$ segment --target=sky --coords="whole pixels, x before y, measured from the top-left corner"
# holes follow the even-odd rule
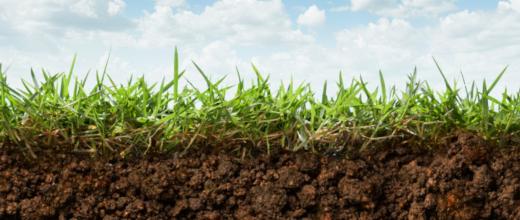
[[[78,58],[75,69],[77,76],[83,76],[88,72],[102,71],[109,55],[108,73],[119,83],[124,83],[131,76],[145,76],[148,81],[156,81],[172,78],[174,47],[179,49],[182,68],[187,70],[186,79],[197,85],[202,85],[202,79],[193,67],[193,60],[214,80],[226,76],[226,84],[236,83],[236,70],[245,78],[253,78],[252,63],[264,74],[269,75],[273,84],[290,81],[310,83],[313,88],[321,88],[322,82],[336,83],[340,70],[346,78],[361,77],[371,85],[377,85],[379,70],[383,72],[389,84],[402,88],[409,74],[417,67],[418,78],[426,81],[436,88],[442,88],[442,79],[433,62],[433,56],[438,61],[448,78],[460,81],[462,72],[466,81],[491,81],[504,67],[509,67],[497,89],[520,90],[520,0],[328,0],[320,1],[298,0],[102,0],[0,0],[0,62],[7,71],[8,81],[18,86],[20,79],[29,77],[31,67],[39,74],[42,69],[51,73],[67,72],[75,53]]]

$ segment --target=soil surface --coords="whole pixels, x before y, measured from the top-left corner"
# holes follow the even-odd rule
[[[56,154],[52,156],[41,154],[37,160],[29,160],[22,154],[7,150],[0,151],[0,219],[321,219],[325,220],[334,219],[520,219],[520,152],[517,147],[502,149],[489,147],[480,139],[470,135],[458,135],[442,150],[417,150],[404,146],[391,146],[371,153],[367,152],[348,159],[344,157],[321,156],[310,153],[280,153],[276,155],[242,159],[223,153],[193,153],[186,156],[168,155],[129,160],[117,159],[93,159],[83,156]]]

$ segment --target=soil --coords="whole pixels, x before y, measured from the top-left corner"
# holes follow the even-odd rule
[[[88,157],[68,154],[39,154],[38,160],[30,160],[20,153],[5,149],[0,152],[0,219],[268,219],[504,219],[520,219],[520,152],[516,146],[503,149],[490,147],[480,138],[470,135],[457,135],[444,149],[432,150],[419,150],[404,145],[390,146],[372,152],[368,151],[349,158],[318,155],[307,152],[264,155],[247,159],[241,159],[229,154],[196,152],[183,156],[175,154],[134,159],[93,159]]]

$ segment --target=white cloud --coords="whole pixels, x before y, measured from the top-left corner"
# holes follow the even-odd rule
[[[312,5],[303,13],[298,16],[297,23],[300,25],[313,27],[314,26],[318,26],[324,23],[326,19],[325,11],[320,9],[315,5]]]
[[[389,64],[403,66],[408,65],[410,69],[414,64],[409,62],[417,58],[417,56],[429,55],[428,47],[429,47],[427,38],[428,36],[423,30],[417,30],[406,21],[401,19],[394,19],[390,20],[385,18],[381,18],[375,23],[370,23],[365,27],[341,31],[336,35],[337,47],[345,54],[356,54],[350,58],[357,61],[361,66],[373,61],[373,65],[382,68]]]
[[[520,89],[520,84],[514,75],[516,71],[520,70],[520,66],[516,66],[520,58],[520,44],[515,40],[520,38],[520,15],[516,13],[486,12],[477,12],[461,11],[441,18],[438,24],[425,27],[414,27],[404,20],[398,19],[382,19],[365,27],[341,31],[337,36],[338,47],[343,49],[343,57],[350,57],[354,62],[357,69],[366,69],[372,65],[372,69],[379,68],[386,72],[402,74],[402,71],[418,65],[421,77],[441,84],[431,57],[436,57],[448,73],[450,78],[458,76],[458,71],[464,71],[467,80],[475,80],[480,81],[484,78],[489,80],[497,75],[499,70],[509,64],[512,65],[505,80],[508,87]],[[357,54],[354,57],[348,54]]]
[[[37,1],[29,0],[22,0],[12,1],[2,0],[0,3],[0,21],[3,21],[4,28],[9,28],[27,34],[50,34],[61,35],[70,29],[105,30],[112,30],[116,31],[122,29],[127,28],[131,25],[129,20],[119,16],[114,16],[123,10],[125,3],[121,0],[41,0]]]
[[[367,11],[374,14],[387,17],[403,17],[426,16],[437,16],[444,13],[452,11],[456,9],[455,0],[351,0],[349,5],[336,8],[333,10],[340,11]]]
[[[88,27],[84,25],[78,26],[77,19],[105,22],[107,18],[120,20],[122,16],[111,16],[108,3],[103,6],[103,1],[77,1],[77,9],[66,4],[64,0],[44,0],[38,8],[42,13],[35,13],[29,10],[30,0],[22,0],[11,5],[22,10],[7,16],[9,28],[18,25],[28,30],[13,30],[17,37],[8,37],[9,44],[0,47],[4,52],[6,47],[11,47],[13,52],[8,56],[0,55],[0,62],[20,67],[14,72],[23,72],[27,67],[13,61],[14,54],[31,54],[32,62],[25,65],[43,64],[53,70],[59,70],[59,67],[66,67],[75,52],[83,62],[78,64],[79,72],[86,72],[86,67],[99,67],[98,63],[89,60],[97,61],[109,48],[113,48],[113,57],[119,57],[116,64],[111,65],[112,71],[120,74],[133,68],[133,73],[148,73],[155,79],[169,71],[173,45],[178,45],[182,52],[183,59],[193,59],[208,69],[209,73],[232,73],[235,65],[249,67],[250,61],[238,52],[255,54],[270,53],[270,50],[285,50],[306,43],[313,43],[313,37],[293,28],[293,24],[281,0],[269,1],[245,0],[223,0],[207,6],[202,12],[193,12],[187,7],[181,7],[185,1],[157,1],[152,11],[137,19],[137,29],[103,28],[104,23],[99,26]],[[84,14],[75,13],[82,7],[89,10]],[[57,19],[56,13],[63,15],[75,15],[70,17]],[[43,51],[53,51],[53,56],[46,56]],[[28,29],[30,21],[37,24]],[[11,33],[8,28],[0,28],[7,33]],[[71,22],[70,26],[64,25],[63,22]],[[36,41],[34,33],[40,33]],[[59,61],[48,57],[60,57]],[[262,11],[262,13],[249,13],[252,11]],[[4,41],[4,36],[0,36],[0,42]],[[117,80],[127,78],[116,76]],[[49,29],[57,32],[47,33]],[[38,15],[33,19],[30,15]],[[113,9],[113,15],[117,10]]]
[[[70,8],[74,13],[84,16],[93,18],[97,18],[98,17],[98,13],[96,9],[96,2],[91,0],[79,0],[71,5]]]
[[[351,4],[350,9],[354,11],[365,10],[379,10],[387,8],[398,5],[399,1],[397,0],[351,0]]]
[[[125,8],[126,4],[123,0],[110,0],[108,3],[108,7],[107,11],[110,16],[114,16],[118,14]]]
[[[158,1],[152,10],[136,20],[136,28],[113,28],[104,24],[107,18],[116,27],[121,11],[112,16],[107,1],[97,1],[92,8],[94,17],[77,13],[63,0],[45,0],[33,2],[39,7],[29,7],[32,1],[22,0],[8,2],[17,12],[0,7],[0,51],[0,62],[14,66],[10,72],[27,72],[29,66],[39,67],[45,66],[52,72],[66,70],[73,54],[77,52],[79,56],[78,73],[84,73],[89,68],[100,68],[99,57],[104,58],[108,49],[112,47],[112,60],[109,69],[117,81],[126,79],[129,73],[138,74],[144,73],[150,81],[171,75],[171,61],[173,45],[180,48],[182,66],[188,68],[188,79],[198,78],[195,70],[191,67],[190,60],[195,60],[209,75],[233,74],[236,65],[246,77],[251,76],[250,63],[254,62],[262,72],[271,74],[271,82],[276,83],[280,80],[289,80],[293,75],[295,80],[311,82],[318,90],[323,80],[336,81],[339,70],[343,70],[347,78],[360,75],[370,83],[377,82],[377,70],[382,69],[390,83],[403,87],[402,81],[415,65],[419,68],[419,78],[430,80],[432,84],[443,84],[430,57],[435,56],[444,68],[449,78],[457,77],[461,69],[469,80],[491,79],[505,65],[512,64],[503,82],[515,89],[520,88],[520,82],[514,74],[520,70],[520,66],[516,66],[520,58],[520,14],[517,10],[517,0],[501,0],[496,11],[470,11],[444,12],[432,23],[418,27],[414,26],[410,16],[416,13],[429,11],[433,14],[440,10],[431,7],[427,10],[419,7],[432,4],[432,1],[387,1],[388,4],[406,5],[408,9],[402,10],[407,16],[398,16],[394,18],[382,18],[367,24],[341,30],[335,33],[335,45],[328,46],[302,31],[290,18],[282,1],[222,0],[206,6],[202,11],[192,11],[186,1]],[[375,13],[382,13],[391,6],[383,4],[378,6],[366,1],[352,1],[351,10],[371,10]],[[64,15],[68,15],[69,21],[62,21]],[[88,25],[76,21],[95,22]]]
[[[506,11],[510,10],[518,12],[520,12],[520,0],[501,0],[498,5],[498,9],[501,11]]]
[[[176,7],[181,6],[185,4],[185,0],[155,0],[155,6],[158,7]]]
[[[194,45],[200,47],[215,41],[224,41],[232,44],[236,46],[259,45],[264,44],[287,44],[313,41],[312,37],[304,34],[300,31],[291,28],[291,20],[285,11],[284,6],[281,0],[268,1],[246,0],[222,0],[216,2],[212,5],[206,7],[201,13],[197,13],[187,10],[174,10],[170,7],[155,7],[154,11],[147,14],[138,21],[139,29],[143,34],[141,43],[150,46],[162,46],[185,45],[190,46]],[[250,13],[254,11],[260,11],[263,13]]]

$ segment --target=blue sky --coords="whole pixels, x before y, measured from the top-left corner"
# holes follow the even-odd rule
[[[188,78],[196,83],[202,83],[190,62],[195,61],[214,78],[230,74],[227,83],[233,84],[235,67],[246,77],[253,77],[250,66],[253,62],[265,73],[270,75],[273,83],[292,80],[309,82],[318,89],[324,81],[335,81],[340,70],[348,77],[361,76],[375,85],[378,71],[382,70],[389,81],[399,87],[414,67],[418,68],[419,78],[427,80],[436,87],[441,88],[442,82],[431,58],[437,58],[450,78],[460,80],[460,71],[469,80],[479,81],[492,79],[504,66],[509,65],[509,70],[499,88],[520,89],[520,79],[520,21],[520,0],[327,0],[321,1],[299,0],[115,0],[0,0],[0,63],[9,67],[8,77],[15,85],[20,78],[28,77],[30,67],[56,72],[66,71],[74,54],[78,54],[77,74],[81,76],[90,71],[101,69],[110,52],[109,71],[116,81],[123,82],[131,75],[144,75],[152,82],[171,75],[173,49],[176,45],[181,53],[181,63],[188,71]]]

